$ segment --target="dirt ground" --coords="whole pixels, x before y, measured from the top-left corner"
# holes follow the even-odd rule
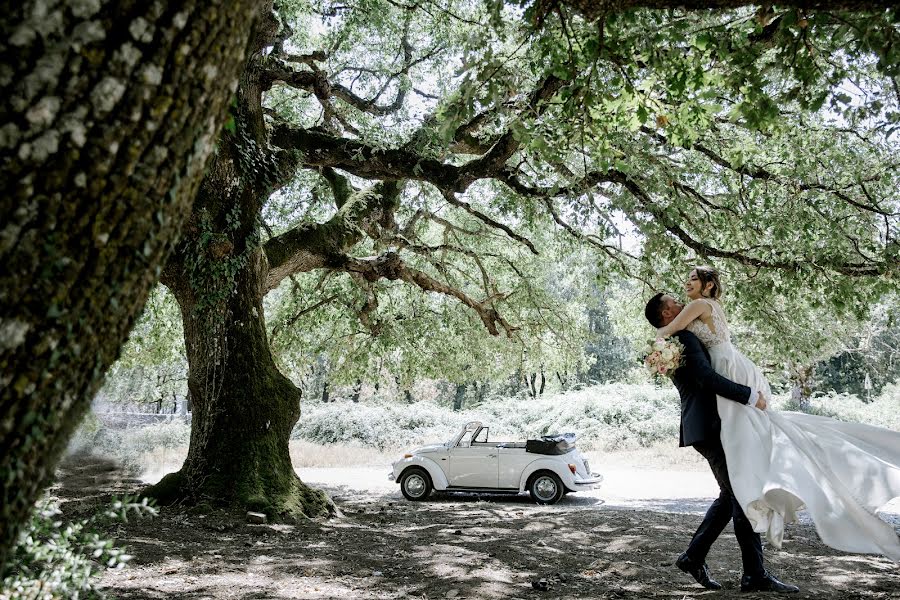
[[[125,569],[105,573],[101,582],[109,597],[138,600],[162,598],[263,600],[288,598],[433,599],[670,598],[674,599],[758,597],[739,593],[740,562],[738,548],[730,529],[720,538],[707,561],[713,574],[725,587],[721,592],[706,591],[672,565],[701,518],[696,514],[664,512],[665,502],[651,510],[609,505],[601,492],[590,496],[570,495],[554,507],[538,507],[523,496],[436,495],[424,503],[407,503],[396,489],[367,491],[329,483],[325,485],[343,514],[333,520],[295,525],[252,525],[237,517],[219,512],[204,514],[178,507],[161,509],[160,516],[111,526],[106,533],[128,547],[134,559]],[[791,525],[782,551],[766,549],[767,565],[783,580],[801,586],[800,599],[900,599],[900,566],[882,557],[843,554],[822,545],[810,524]],[[108,461],[66,461],[51,492],[62,500],[66,516],[85,516],[96,512],[111,496],[137,492],[140,481],[124,478]],[[703,507],[709,500],[692,498],[686,504]]]

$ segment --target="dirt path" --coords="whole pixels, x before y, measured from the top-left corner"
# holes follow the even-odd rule
[[[182,509],[164,509],[159,518],[120,525],[108,532],[129,546],[136,559],[127,569],[104,575],[103,584],[111,597],[131,599],[167,598],[260,600],[290,598],[416,599],[585,598],[749,598],[736,590],[740,571],[739,553],[733,535],[726,531],[708,559],[712,571],[726,587],[722,592],[706,592],[671,565],[689,538],[709,500],[698,496],[665,497],[663,481],[677,480],[681,489],[701,494],[706,484],[703,473],[608,471],[605,490],[571,495],[555,507],[537,507],[523,497],[483,496],[437,496],[425,503],[406,503],[383,469],[301,469],[303,479],[321,484],[333,495],[344,516],[327,522],[298,525],[250,525],[223,513],[197,514]],[[838,600],[900,598],[900,567],[881,557],[844,555],[820,544],[811,525],[792,525],[782,552],[766,551],[769,568],[803,589],[798,598]],[[134,481],[122,481],[106,470],[92,476],[91,465],[68,465],[55,488],[71,515],[93,509],[109,494],[134,489]],[[531,583],[544,578],[547,591],[534,590]]]

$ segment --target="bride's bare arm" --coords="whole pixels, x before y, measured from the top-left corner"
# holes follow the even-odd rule
[[[677,332],[685,329],[691,322],[700,317],[711,312],[710,306],[702,300],[693,300],[685,306],[677,316],[666,326],[657,329],[657,336],[665,338]]]

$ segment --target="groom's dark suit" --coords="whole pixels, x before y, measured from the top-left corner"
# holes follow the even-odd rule
[[[749,387],[738,384],[717,374],[711,365],[709,354],[698,338],[687,330],[674,334],[685,347],[682,365],[674,371],[672,378],[680,394],[681,410],[680,446],[692,446],[706,458],[720,487],[720,495],[711,505],[685,553],[692,563],[703,564],[709,550],[729,521],[733,519],[736,538],[741,549],[744,573],[753,576],[765,575],[760,535],[755,532],[732,492],[728,474],[725,454],[720,439],[721,422],[718,414],[716,395],[721,396],[742,404],[747,404],[753,392]],[[747,452],[759,451],[748,447]]]

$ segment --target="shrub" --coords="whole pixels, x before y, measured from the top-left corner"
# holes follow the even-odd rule
[[[579,447],[585,450],[630,450],[670,442],[677,443],[680,418],[680,405],[676,389],[669,385],[635,384],[606,384],[534,399],[510,398],[491,399],[473,409],[456,412],[429,402],[402,404],[379,398],[364,404],[345,401],[314,405],[305,409],[292,437],[315,443],[372,446],[382,449],[399,449],[421,444],[447,441],[466,421],[479,420],[491,428],[490,439],[501,441],[519,440],[541,435],[571,431],[577,433]],[[853,396],[833,394],[812,400],[810,412],[848,421],[855,421],[900,430],[900,413],[897,409],[900,385],[885,387],[880,396],[868,404]],[[793,410],[786,395],[774,398],[774,405],[781,410]]]
[[[679,406],[676,391],[647,384],[637,385],[614,384],[587,388],[537,399],[506,398],[485,402],[476,409],[455,412],[428,402],[410,404],[334,402],[306,408],[292,437],[322,444],[336,443],[374,446],[381,449],[406,447],[417,444],[446,441],[467,421],[480,420],[491,428],[490,439],[511,441],[555,433],[573,431],[579,435],[579,446],[585,449],[631,448],[651,445],[661,440],[678,438]]]
[[[894,383],[883,388],[881,393],[870,402],[865,402],[858,397],[854,395],[833,392],[811,398],[806,412],[813,414],[830,417],[844,421],[857,422],[883,427],[895,430],[900,430],[900,384]],[[777,407],[782,410],[799,410],[799,407],[786,397]]]
[[[102,570],[122,568],[131,557],[109,540],[102,538],[96,530],[104,521],[113,520],[127,521],[128,514],[133,513],[139,516],[153,516],[157,511],[145,500],[136,502],[128,498],[114,501],[110,508],[89,519],[68,523],[59,520],[60,510],[55,499],[45,497],[38,503],[26,528],[22,533],[11,557],[10,574],[3,579],[0,597],[14,599],[88,598],[101,596],[95,586],[95,576]]]

